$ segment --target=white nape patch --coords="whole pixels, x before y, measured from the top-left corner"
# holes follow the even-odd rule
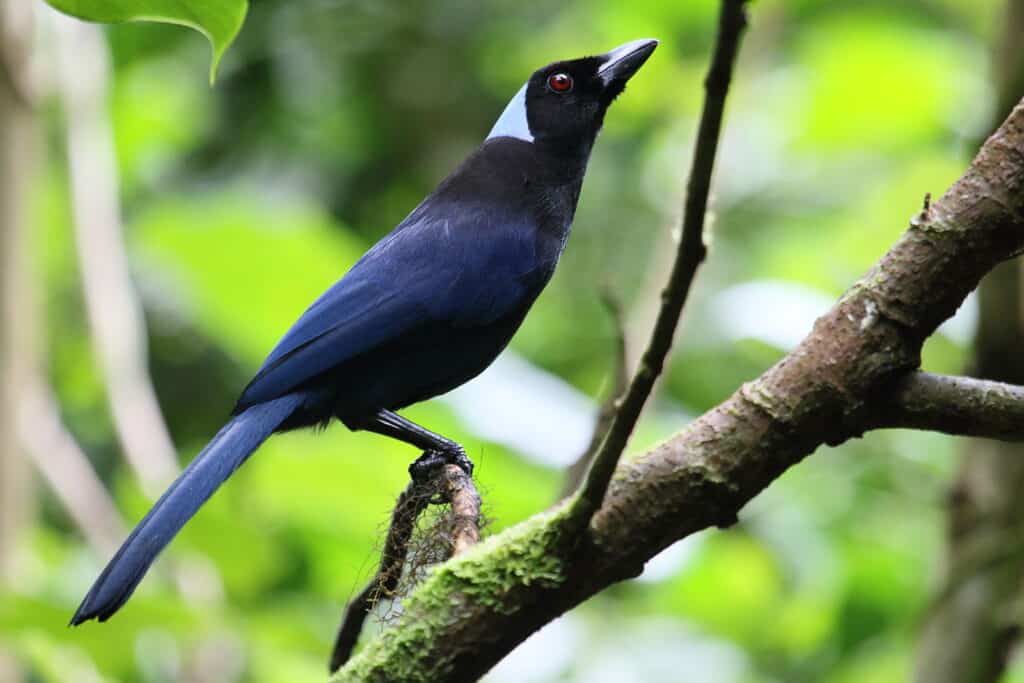
[[[528,84],[524,84],[508,104],[491,130],[486,139],[501,137],[511,137],[533,143],[534,139],[529,127],[526,110],[526,92]]]

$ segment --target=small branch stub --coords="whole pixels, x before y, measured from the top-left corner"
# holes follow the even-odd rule
[[[567,468],[559,500],[564,499],[573,493],[579,487],[615,416],[621,407],[623,398],[630,379],[627,355],[627,333],[621,304],[610,290],[604,289],[601,294],[601,300],[605,307],[614,326],[615,338],[615,354],[613,372],[613,386],[600,406],[589,444],[576,460]]]
[[[445,560],[462,553],[479,542],[481,499],[471,477],[458,466],[449,464],[437,469],[434,476],[423,482],[411,481],[396,500],[376,575],[368,584],[347,606],[329,662],[329,670],[333,673],[346,663],[354,650],[369,612],[382,600],[394,599],[407,592],[417,583],[417,575],[424,565]],[[450,506],[450,510],[443,514],[423,535],[419,542],[413,543],[420,517],[431,504]],[[409,581],[403,582],[404,575]]]
[[[449,546],[451,550],[451,556],[459,555],[480,541],[479,539],[481,499],[469,475],[456,465],[446,465],[441,472],[444,499],[451,505],[451,516],[450,520],[451,530]]]

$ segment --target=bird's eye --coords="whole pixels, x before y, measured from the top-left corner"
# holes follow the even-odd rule
[[[547,82],[548,87],[553,91],[560,94],[569,92],[573,86],[573,79],[569,74],[562,72],[558,72],[549,76]]]

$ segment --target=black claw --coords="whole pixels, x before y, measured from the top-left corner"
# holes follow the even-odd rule
[[[463,449],[460,447],[458,450],[449,454],[450,459],[449,462],[457,466],[465,472],[467,476],[472,477],[474,469],[474,464],[468,457]]]
[[[464,471],[468,476],[472,477],[474,465],[460,446],[455,445],[453,448],[444,450],[431,449],[426,451],[409,466],[409,472],[412,479],[418,484],[422,484],[429,480],[437,468],[450,464],[454,464]]]
[[[429,480],[436,469],[448,463],[449,459],[447,455],[441,451],[431,449],[424,451],[422,455],[409,465],[409,473],[414,482],[418,484],[424,484]]]

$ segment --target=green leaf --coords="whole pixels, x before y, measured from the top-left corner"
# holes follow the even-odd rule
[[[169,23],[193,28],[207,37],[213,50],[209,81],[214,82],[217,67],[226,49],[238,34],[247,12],[247,0],[45,0],[54,8],[64,13],[84,20],[103,23],[118,23],[132,21],[147,21]]]

